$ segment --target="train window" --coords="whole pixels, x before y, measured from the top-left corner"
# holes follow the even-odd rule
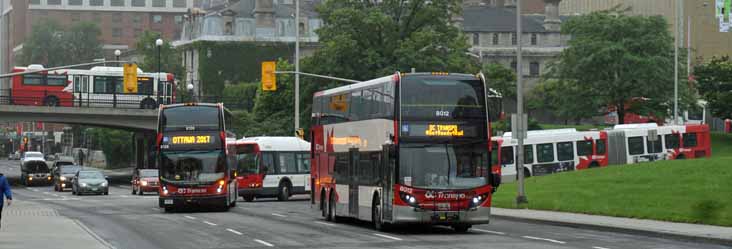
[[[501,164],[513,164],[514,162],[514,158],[513,147],[502,147],[501,150]]]
[[[697,134],[695,133],[685,133],[683,136],[683,147],[688,148],[697,146]]]
[[[644,154],[645,152],[643,141],[643,137],[639,136],[637,137],[629,137],[628,140],[628,151],[630,155],[637,155]]]
[[[647,141],[647,146],[649,154],[650,153],[660,153],[662,150],[661,136],[659,134],[656,139],[656,141]]]
[[[578,156],[588,156],[592,155],[593,147],[592,149],[593,143],[593,141],[591,140],[584,140],[582,141],[577,141],[577,152]]]
[[[574,160],[574,152],[573,143],[571,142],[560,142],[562,143],[557,143],[557,148],[558,160],[561,161],[567,161]]]
[[[679,135],[677,134],[668,134],[666,135],[665,136],[665,145],[666,149],[676,149],[680,148],[680,142]]]
[[[551,142],[546,144],[540,144],[536,145],[537,149],[537,159],[539,163],[552,162],[554,161],[554,146]]]

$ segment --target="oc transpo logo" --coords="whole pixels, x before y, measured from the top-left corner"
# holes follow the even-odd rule
[[[457,200],[460,199],[464,199],[467,195],[463,193],[445,192],[426,191],[424,195],[426,199],[436,199],[434,198],[441,199],[453,199]]]

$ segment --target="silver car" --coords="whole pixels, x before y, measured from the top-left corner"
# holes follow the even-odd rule
[[[72,180],[72,194],[77,195],[88,193],[92,193],[99,194],[108,195],[109,189],[109,183],[107,178],[102,172],[95,170],[79,170],[74,176]]]

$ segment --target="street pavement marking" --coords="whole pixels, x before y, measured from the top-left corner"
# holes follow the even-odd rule
[[[186,215],[183,217],[193,220],[197,219],[196,218],[191,216]]]
[[[594,246],[592,247],[595,249],[609,249],[609,248]]]
[[[120,197],[125,198],[131,197],[127,195],[120,195]]]
[[[286,216],[287,218],[287,216],[280,214],[276,213],[272,213],[271,215],[285,218]]]
[[[47,192],[42,192],[44,193],[42,194],[51,195],[51,193]]]
[[[257,239],[254,239],[254,241],[266,246],[270,247],[274,247],[274,245],[265,241]]]
[[[324,222],[318,221],[313,222],[315,223],[328,226],[336,226],[335,224]]]
[[[61,197],[57,194],[51,194],[56,197]]]
[[[373,233],[373,235],[381,237],[390,239],[400,241],[403,239],[387,235],[377,233]]]
[[[538,240],[550,242],[560,244],[566,244],[566,242],[557,240],[550,239],[537,237],[529,236],[522,236],[522,237],[527,239]]]
[[[33,188],[29,189],[33,191],[35,192],[38,192],[38,190]]]
[[[71,220],[75,223],[85,231],[96,240],[102,244],[103,245],[110,249],[116,249],[116,248],[97,234],[92,230],[87,227],[84,223],[77,219],[75,219]]]
[[[499,235],[505,235],[505,233],[503,232],[494,231],[481,229],[473,228],[472,230],[480,232],[489,233]]]
[[[229,228],[226,229],[226,230],[235,234],[239,235],[243,235],[244,234],[240,232]]]
[[[63,201],[78,200],[82,200],[79,198],[71,198],[63,197],[61,198],[38,198],[28,199],[28,201]]]
[[[213,226],[217,226],[217,224],[206,221],[203,221],[203,223]]]

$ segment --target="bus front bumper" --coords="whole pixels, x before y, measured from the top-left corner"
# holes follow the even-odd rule
[[[408,206],[393,206],[394,214],[392,222],[399,224],[423,224],[444,225],[467,224],[471,225],[480,224],[488,224],[490,221],[490,207],[480,207],[467,210],[455,211],[438,211],[419,209]]]
[[[226,201],[226,195],[216,195],[214,196],[163,196],[159,197],[159,207],[172,206],[198,205],[206,206],[213,205],[223,205]]]

